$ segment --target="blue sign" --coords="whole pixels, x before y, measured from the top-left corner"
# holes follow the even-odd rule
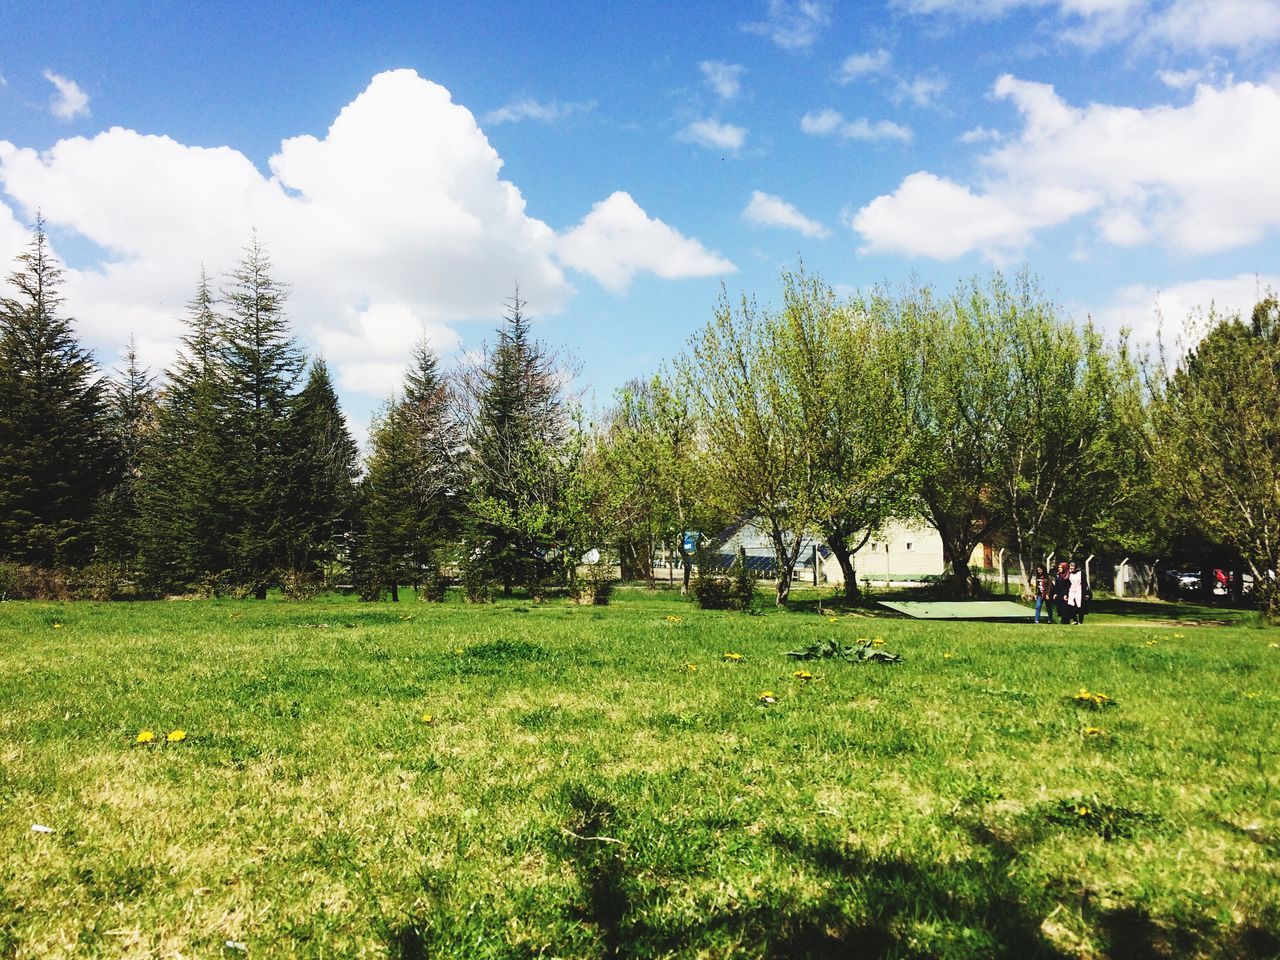
[[[682,552],[686,554],[692,554],[697,551],[701,537],[700,531],[687,531],[683,534],[682,547]]]

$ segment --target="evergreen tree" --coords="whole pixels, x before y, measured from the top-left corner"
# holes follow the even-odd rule
[[[292,570],[310,572],[336,558],[336,532],[344,531],[352,519],[359,451],[347,428],[327,366],[324,361],[318,359],[312,363],[306,384],[294,401],[288,434],[293,448],[293,465],[288,477],[287,524],[291,529],[284,543],[288,565]]]
[[[141,474],[144,438],[153,425],[155,401],[153,379],[140,364],[134,340],[131,336],[125,355],[126,365],[119,381],[112,384],[109,405],[110,430],[117,458],[114,482],[99,504],[97,537],[98,555],[101,559],[133,568],[137,563],[141,538],[138,487]]]
[[[255,234],[236,268],[228,276],[221,295],[225,310],[222,361],[225,369],[228,483],[226,493],[229,526],[228,549],[230,568],[240,584],[253,587],[258,598],[264,598],[271,573],[286,562],[286,538],[288,531],[287,491],[292,460],[289,431],[293,392],[304,362],[290,334],[284,308],[288,289],[271,276],[269,257]]]
[[[398,598],[398,582],[420,583],[423,573],[439,567],[440,551],[456,529],[461,435],[453,412],[449,387],[438,369],[438,360],[424,340],[414,349],[413,362],[405,378],[403,397],[392,398],[370,433],[371,448],[362,490],[361,529],[358,544],[364,576]]]
[[[31,242],[7,280],[14,294],[0,299],[0,556],[37,565],[74,564],[88,559],[92,548],[91,510],[110,481],[111,459],[104,387],[90,355],[77,344],[71,320],[58,314],[63,301],[57,291],[63,274],[49,249],[42,219],[38,219]]]
[[[184,349],[167,375],[156,409],[155,426],[143,445],[138,494],[140,509],[141,559],[145,574],[157,587],[182,588],[205,576],[222,572],[227,567],[225,490],[227,483],[225,420],[222,407],[226,390],[220,350],[221,325],[207,275],[202,270],[194,298],[189,302]]]
[[[570,432],[555,359],[542,344],[531,339],[518,290],[498,331],[498,343],[465,381],[468,419],[468,549],[482,553],[490,574],[508,595],[516,583],[535,585],[547,572],[541,560],[560,538],[556,509],[564,478],[562,456]]]

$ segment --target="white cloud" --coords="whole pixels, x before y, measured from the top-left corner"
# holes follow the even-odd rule
[[[840,83],[847,84],[866,75],[882,73],[887,70],[891,61],[891,55],[889,51],[882,48],[873,51],[849,55],[842,64],[838,77]]]
[[[872,142],[886,140],[909,142],[913,136],[911,128],[886,120],[872,122],[864,118],[848,121],[838,112],[828,107],[820,111],[806,113],[801,120],[800,127],[803,133],[815,136],[837,135],[843,138]]]
[[[529,119],[544,123],[553,123],[566,118],[575,113],[587,112],[594,108],[594,102],[569,102],[551,101],[543,102],[530,98],[519,98],[485,114],[482,119],[485,124],[494,125],[518,122]]]
[[[685,237],[662,221],[648,216],[627,192],[618,191],[596,204],[578,225],[561,235],[556,249],[560,260],[569,266],[594,277],[605,286],[615,291],[624,291],[638,272],[645,271],[669,279],[709,276],[735,272],[736,268],[730,261],[705,249],[697,240]]]
[[[89,96],[72,80],[47,69],[43,75],[55,88],[56,92],[50,99],[50,112],[57,118],[67,120],[89,116]]]
[[[760,225],[781,227],[798,231],[806,236],[822,238],[829,236],[830,232],[824,225],[803,215],[791,204],[781,198],[755,190],[742,214],[743,219]]]
[[[378,377],[401,365],[406,350],[424,331],[442,346],[457,342],[452,326],[472,320],[494,321],[517,281],[534,315],[557,313],[573,293],[556,254],[558,238],[549,225],[529,215],[518,187],[500,177],[502,161],[466,108],[453,102],[447,90],[406,69],[380,74],[339,114],[323,137],[301,136],[286,140],[269,160],[269,177],[232,147],[194,147],[116,127],[91,137],[67,138],[43,153],[0,140],[0,186],[11,206],[0,200],[0,264],[8,265],[28,240],[15,215],[32,220],[39,206],[55,238],[64,232],[81,235],[105,251],[100,265],[67,270],[65,293],[87,343],[112,351],[133,332],[152,366],[167,366],[202,263],[215,278],[234,263],[253,226],[267,245],[277,277],[293,287],[288,309],[303,344],[325,350],[341,384],[385,394],[395,383]]]
[[[1128,246],[1153,240],[1195,255],[1253,243],[1280,226],[1280,180],[1274,176],[1275,157],[1280,155],[1280,88],[1243,83],[1216,89],[1201,85],[1188,106],[1139,109],[1102,104],[1078,108],[1065,103],[1049,85],[1022,81],[1006,74],[995,83],[994,96],[1011,101],[1024,120],[1021,133],[982,158],[982,173],[970,187],[920,172],[904,180],[895,193],[878,198],[853,217],[866,249],[949,258],[974,250],[995,258],[1021,249],[1038,229],[1064,223],[1084,213],[1094,213],[1096,227],[1105,243]],[[952,215],[961,207],[973,221],[959,225]],[[919,202],[924,193],[939,201],[937,206]]]
[[[1167,341],[1182,334],[1187,318],[1206,316],[1211,308],[1221,317],[1239,313],[1246,321],[1255,305],[1269,290],[1280,290],[1280,275],[1261,276],[1243,273],[1227,278],[1184,281],[1162,288],[1139,284],[1124,287],[1117,291],[1109,303],[1093,314],[1093,318],[1101,328],[1112,332],[1127,328],[1133,331],[1137,339],[1149,341],[1162,330]]]
[[[1091,48],[1110,43],[1133,42],[1141,46],[1159,45],[1175,50],[1258,50],[1280,39],[1280,5],[1274,0],[895,0],[895,6],[917,15],[953,16],[970,19],[995,20],[1019,8],[1047,11],[1054,17],[1053,26],[1061,40]]]
[[[744,24],[743,29],[748,32],[769,37],[775,44],[784,49],[795,50],[807,48],[816,41],[830,21],[830,3],[825,0],[768,0],[766,20]]]
[[[700,61],[699,66],[708,87],[722,100],[728,101],[737,97],[741,89],[741,80],[745,69],[742,65],[731,64],[720,61]]]
[[[895,104],[906,100],[919,107],[925,108],[935,106],[940,96],[946,89],[948,82],[944,77],[934,74],[921,74],[910,80],[899,79],[894,95]]]
[[[708,149],[736,152],[743,146],[748,131],[742,127],[722,122],[713,118],[707,118],[689,124],[677,135],[679,139],[696,144]]]
[[[1000,131],[989,129],[980,125],[979,126],[966,131],[959,136],[960,142],[968,144],[999,141],[1003,139],[1003,135]]]

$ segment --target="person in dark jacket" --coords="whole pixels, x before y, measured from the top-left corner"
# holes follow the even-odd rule
[[[1069,598],[1071,585],[1070,578],[1070,564],[1066,561],[1061,561],[1057,567],[1053,590],[1053,595],[1060,622],[1065,625],[1072,622],[1072,611],[1069,605]]]
[[[1049,576],[1044,565],[1040,564],[1035,567],[1033,578],[1033,586],[1035,593],[1035,622],[1039,624],[1042,608],[1046,614],[1048,623],[1054,623],[1053,610],[1053,589],[1054,581]]]

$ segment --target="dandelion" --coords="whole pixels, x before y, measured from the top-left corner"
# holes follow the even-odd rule
[[[1185,636],[1179,633],[1176,633],[1172,635],[1174,639],[1183,639],[1184,637]]]
[[[1151,639],[1146,641],[1145,646],[1152,647],[1156,646],[1158,641],[1155,639]]]
[[[139,732],[135,739],[135,743],[140,744],[148,744],[153,743],[155,739],[155,735],[153,731],[148,729],[144,729]]]
[[[1256,699],[1261,695],[1257,692],[1248,692],[1244,694],[1245,699],[1252,700]]]
[[[813,679],[813,675],[809,671],[803,670],[796,670],[793,674],[794,678],[800,681],[808,681]]]
[[[670,623],[682,623],[684,618],[680,616],[676,615],[667,615],[665,618],[665,622]]]
[[[430,724],[434,723],[435,717],[430,713],[423,713],[420,718],[420,721],[425,724]]]
[[[458,647],[454,649],[455,655],[462,655],[464,652],[464,648]]]
[[[696,664],[692,663],[685,663],[683,669],[687,672],[696,672],[697,668]]]
[[[832,616],[827,616],[827,623],[838,623],[838,617]]]
[[[734,652],[727,652],[723,654],[723,660],[730,662],[741,662],[744,658],[743,654]]]
[[[773,691],[767,690],[761,692],[758,697],[758,702],[762,704],[769,705],[777,703],[777,699]]]
[[[1106,731],[1101,728],[1090,726],[1083,729],[1082,734],[1085,738],[1101,738],[1106,736]]]
[[[943,653],[943,659],[951,659],[955,656],[953,652],[948,651]]]
[[[55,622],[51,625],[53,629],[62,629],[63,625],[59,622]]]
[[[187,736],[186,730],[176,729],[167,734],[167,742],[172,743],[176,743],[184,741]]]
[[[885,645],[885,640],[881,637],[876,637],[871,640],[872,644],[877,647]]]
[[[1107,695],[1102,693],[1090,691],[1082,686],[1072,699],[1079,705],[1086,706],[1092,709],[1101,709],[1107,706],[1113,705],[1114,701]]]
[[[1085,817],[1089,815],[1091,811],[1087,806],[1082,805],[1076,809],[1076,813],[1081,817]]]

